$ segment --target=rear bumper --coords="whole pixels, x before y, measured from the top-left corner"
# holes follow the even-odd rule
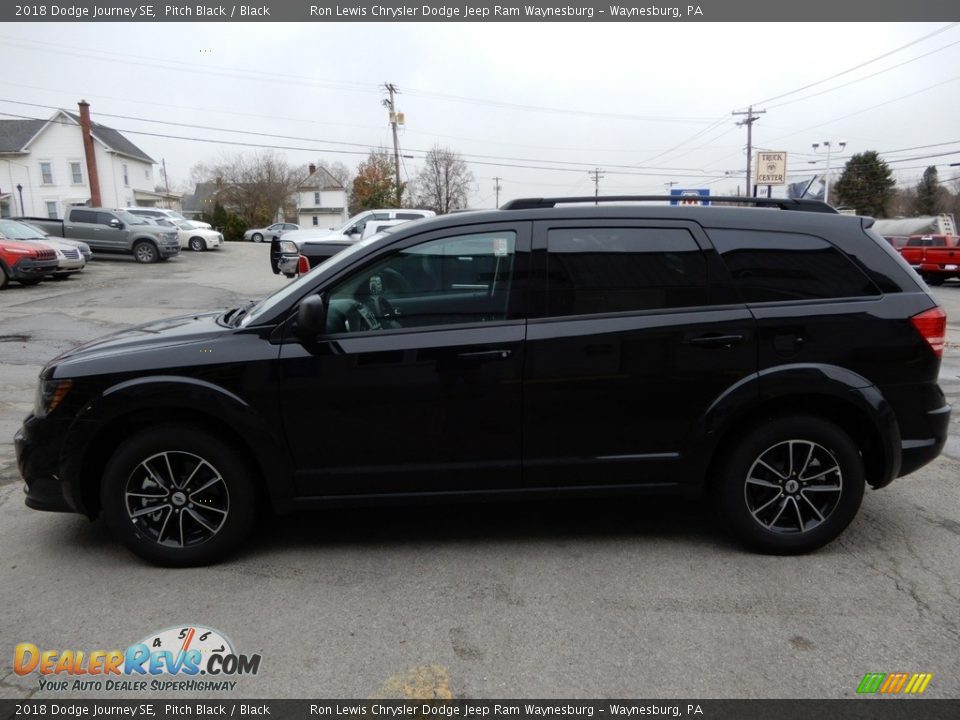
[[[932,461],[941,454],[947,438],[952,407],[946,403],[943,406],[926,413],[927,437],[902,440],[902,457],[901,466],[898,477],[906,475],[915,471]]]

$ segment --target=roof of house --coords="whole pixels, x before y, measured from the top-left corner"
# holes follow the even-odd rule
[[[335,177],[322,167],[317,167],[316,171],[310,175],[298,185],[298,189],[307,190],[341,190],[345,188]]]
[[[8,120],[0,120],[0,153],[15,153],[21,151],[33,136],[45,125],[47,121],[32,119],[10,119]]]
[[[156,162],[143,151],[127,139],[118,131],[91,120],[91,134],[109,148],[117,152],[148,163],[155,164]],[[62,111],[67,115],[80,125],[80,116],[70,112]]]
[[[184,211],[197,212],[212,211],[212,206],[210,202],[216,194],[218,189],[217,183],[213,182],[202,182],[196,184],[194,193],[185,195],[181,200],[181,205]]]

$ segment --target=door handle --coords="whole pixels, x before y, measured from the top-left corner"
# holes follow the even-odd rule
[[[507,359],[512,355],[512,351],[508,349],[498,349],[500,350],[479,351],[458,353],[458,358],[465,359],[477,359],[481,360],[486,359]]]
[[[740,343],[744,340],[744,335],[740,334],[733,334],[729,335],[704,335],[693,338],[688,342],[704,347],[723,347],[728,348]]]

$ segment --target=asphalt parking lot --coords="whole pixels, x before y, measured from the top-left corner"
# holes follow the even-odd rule
[[[126,259],[94,260],[79,278],[27,288],[12,283],[0,300],[0,697],[141,697],[134,692],[58,693],[38,689],[37,676],[18,677],[12,667],[14,646],[21,641],[59,650],[123,648],[155,631],[184,623],[216,628],[231,638],[238,652],[263,656],[259,674],[240,678],[233,697],[693,697],[850,698],[865,672],[933,672],[926,697],[960,698],[960,420],[955,412],[947,455],[881,492],[867,492],[859,517],[839,540],[814,555],[792,558],[762,557],[745,552],[729,541],[707,507],[675,500],[361,510],[298,516],[266,523],[241,554],[214,568],[169,571],[147,565],[112,541],[102,523],[70,515],[40,513],[24,508],[11,438],[33,402],[35,379],[43,363],[72,345],[138,322],[232,305],[266,294],[288,282],[267,270],[268,246],[233,242],[219,251],[184,255],[164,264],[143,266]],[[934,290],[952,320],[941,380],[956,409],[960,396],[960,282]]]

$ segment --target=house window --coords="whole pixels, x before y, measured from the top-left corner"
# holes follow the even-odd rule
[[[314,202],[315,206],[319,206],[320,204],[320,192],[314,192]]]
[[[57,201],[46,201],[45,203],[47,215],[48,219],[58,219]]]
[[[40,162],[40,167],[42,184],[47,185],[53,185],[54,183],[52,169],[52,163],[48,161]]]
[[[145,178],[148,180],[150,180],[151,174],[151,172],[149,168],[145,169]]]
[[[314,215],[313,217],[312,215],[312,222],[313,226],[318,226],[319,224],[319,220],[318,216]]]
[[[83,184],[83,180],[81,164],[80,162],[70,162],[71,182],[75,185]]]
[[[125,187],[129,187],[129,183],[128,166],[127,164],[122,164],[122,168],[123,182]]]

